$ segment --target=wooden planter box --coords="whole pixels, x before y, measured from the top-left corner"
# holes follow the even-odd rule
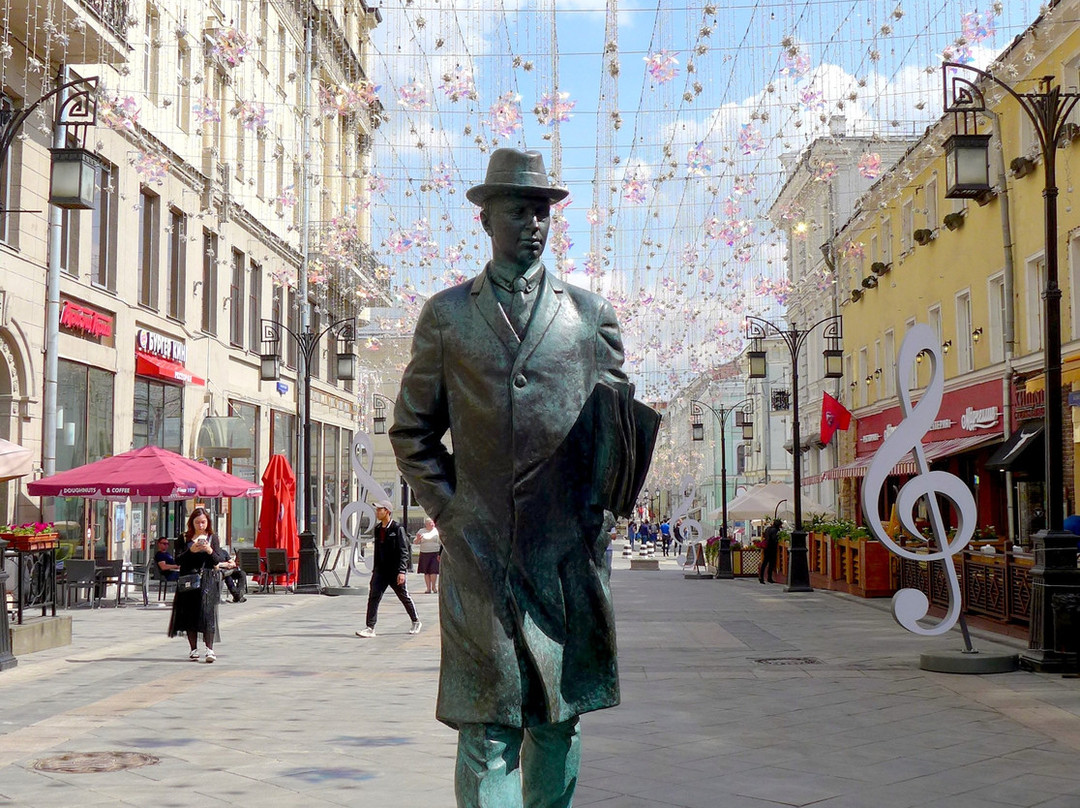
[[[893,558],[886,547],[879,542],[870,539],[841,537],[832,542],[832,549],[828,580],[821,576],[823,587],[864,597],[889,597],[896,592]]]
[[[59,545],[59,534],[54,532],[31,535],[0,534],[0,538],[8,543],[9,548],[23,552],[30,552],[54,549]]]

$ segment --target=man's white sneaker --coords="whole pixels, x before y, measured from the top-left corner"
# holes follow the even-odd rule
[[[362,629],[355,632],[356,636],[363,638],[371,638],[376,636],[375,628],[370,627],[366,627]]]
[[[211,649],[207,649],[205,656],[205,663],[212,663],[216,661],[216,656],[215,652]]]
[[[415,635],[419,633],[422,627],[422,622],[418,620],[413,622],[412,626],[409,633]]]

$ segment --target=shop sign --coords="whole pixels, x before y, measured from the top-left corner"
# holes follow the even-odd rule
[[[145,329],[138,329],[137,334],[137,346],[139,350],[172,361],[182,364],[186,362],[187,348],[185,343],[170,338]]]
[[[978,409],[968,406],[961,418],[961,428],[967,431],[973,432],[983,429],[989,429],[996,426],[998,423],[1000,415],[999,409],[997,405]]]
[[[1014,388],[1013,415],[1013,426],[1028,420],[1043,419],[1045,414],[1045,401],[1044,390],[1029,392],[1021,388]]]
[[[113,318],[88,307],[77,304],[70,300],[65,300],[59,321],[61,326],[94,338],[111,338],[113,333]]]

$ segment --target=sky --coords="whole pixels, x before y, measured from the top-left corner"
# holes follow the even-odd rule
[[[984,65],[1040,14],[1040,4],[1024,1],[994,4],[831,0],[726,3],[556,0],[395,0],[381,5],[383,23],[374,31],[371,79],[385,112],[373,144],[372,243],[407,316],[389,325],[407,330],[426,296],[478,273],[490,248],[464,191],[482,180],[489,153],[499,146],[537,148],[571,198],[554,218],[545,261],[560,276],[606,295],[617,307],[627,347],[627,369],[645,397],[657,401],[739,353],[747,313],[782,321],[787,294],[784,238],[767,215],[784,180],[779,156],[802,151],[814,138],[829,136],[829,120],[843,115],[842,133],[884,139],[919,136],[940,113],[942,57]],[[860,172],[872,180],[889,168],[875,163],[876,151],[859,149]],[[806,221],[811,238],[827,239],[810,211],[783,211],[785,217]]]

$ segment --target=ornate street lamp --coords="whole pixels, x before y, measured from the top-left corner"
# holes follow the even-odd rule
[[[791,538],[787,592],[811,592],[805,530],[802,525],[800,428],[799,411],[799,379],[798,356],[808,336],[820,327],[830,347],[824,351],[826,378],[838,378],[842,376],[842,351],[838,348],[842,335],[842,321],[838,314],[820,320],[808,328],[800,330],[794,325],[785,329],[756,316],[748,316],[745,336],[757,350],[748,352],[751,357],[751,378],[766,378],[765,352],[759,349],[761,339],[771,335],[780,337],[789,350],[792,368],[792,433],[794,529]],[[755,368],[754,353],[761,353],[760,363]]]
[[[1049,77],[1040,78],[1037,91],[1020,93],[993,74],[968,65],[949,62],[943,64],[944,111],[953,114],[958,135],[976,131],[979,113],[987,111],[983,91],[976,82],[958,74],[963,70],[1003,89],[1013,98],[1031,122],[1038,137],[1044,175],[1044,250],[1045,272],[1043,342],[1045,386],[1044,395],[1045,478],[1044,495],[1045,528],[1033,536],[1035,563],[1031,570],[1032,595],[1028,650],[1020,657],[1022,666],[1040,671],[1059,671],[1065,664],[1065,656],[1054,647],[1053,597],[1075,591],[1080,581],[1076,565],[1076,535],[1063,530],[1064,476],[1064,453],[1061,369],[1061,291],[1059,287],[1058,220],[1056,165],[1058,146],[1068,119],[1080,99],[1079,93],[1065,92]],[[981,135],[983,156],[963,158],[968,169],[986,161],[989,135]],[[957,194],[966,192],[961,183]]]
[[[300,375],[304,382],[303,399],[303,456],[301,460],[304,473],[304,485],[299,487],[303,500],[303,528],[300,534],[300,561],[296,592],[319,593],[318,564],[318,551],[312,530],[311,473],[311,385],[312,359],[323,336],[333,333],[337,342],[337,368],[341,379],[350,379],[355,377],[355,356],[352,352],[356,329],[356,317],[351,317],[336,321],[320,332],[314,332],[309,326],[299,333],[272,319],[261,319],[262,340],[264,349],[260,356],[260,377],[264,382],[277,380],[280,367],[281,340],[286,333],[297,345],[301,364]],[[350,375],[340,376],[340,370],[344,370]]]
[[[718,409],[696,399],[691,399],[692,440],[699,441],[704,439],[703,425],[701,421],[703,414],[702,408],[709,410],[717,420],[719,425],[721,460],[721,501],[722,505],[721,548],[721,559],[726,559],[728,564],[718,563],[715,578],[733,578],[734,574],[730,562],[730,540],[727,534],[727,482],[726,421],[730,413],[735,412],[735,425],[741,427],[743,440],[750,440],[753,436],[751,420],[747,419],[744,405],[752,404],[751,399],[747,398],[735,404],[727,407],[721,405]]]

